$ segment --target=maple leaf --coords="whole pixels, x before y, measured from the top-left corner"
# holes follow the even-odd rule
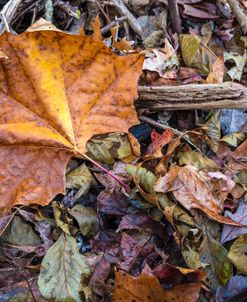
[[[72,155],[79,156],[86,151],[86,143],[93,135],[117,131],[126,131],[131,125],[139,123],[134,108],[133,101],[137,94],[137,84],[143,61],[143,55],[137,54],[126,56],[117,56],[100,41],[95,38],[82,35],[71,35],[58,31],[48,30],[27,32],[17,36],[6,33],[0,37],[0,47],[9,59],[0,60],[0,171],[0,209],[8,208],[15,204],[26,204],[35,203],[45,205],[57,194],[64,192],[65,180],[65,170],[68,160]]]

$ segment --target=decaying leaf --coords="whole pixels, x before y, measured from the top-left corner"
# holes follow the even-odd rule
[[[217,169],[217,166],[215,162],[197,151],[186,151],[188,152],[183,152],[178,154],[179,158],[179,165],[190,165],[194,166],[199,170],[211,170],[213,171]]]
[[[79,204],[75,206],[70,210],[70,214],[75,218],[79,225],[82,235],[87,236],[95,236],[99,230],[99,222],[96,213],[93,208],[83,206]]]
[[[206,236],[203,241],[200,247],[200,261],[204,268],[208,278],[208,281],[206,280],[210,287],[215,290],[219,285],[225,285],[229,280],[232,277],[233,269],[231,264],[227,258],[227,250],[218,242],[210,236]]]
[[[208,47],[202,44],[201,45],[201,41],[199,37],[186,34],[182,34],[179,38],[180,38],[180,42],[182,54],[183,59],[186,66],[194,68],[198,71],[203,74],[208,74],[212,67],[212,65],[215,61],[217,57]]]
[[[41,244],[41,241],[39,237],[34,231],[31,225],[25,222],[21,217],[16,215],[11,221],[7,228],[1,237],[3,240],[12,245],[23,246],[37,246]]]
[[[0,191],[0,208],[7,208],[15,204],[47,204],[56,194],[64,192],[65,182],[64,176],[67,163],[71,155],[79,155],[86,151],[86,143],[92,135],[116,131],[126,131],[132,125],[138,122],[132,101],[137,96],[137,81],[142,68],[143,55],[135,54],[127,56],[118,56],[114,54],[106,47],[102,41],[98,41],[91,37],[78,35],[70,35],[56,31],[41,31],[27,32],[17,36],[6,33],[0,37],[0,47],[9,59],[0,61],[0,74],[1,80],[0,91],[0,168],[1,172]]]
[[[173,192],[174,197],[186,208],[189,210],[193,208],[197,208],[203,211],[211,218],[222,223],[239,225],[239,224],[226,217],[221,216],[220,214],[223,209],[224,201],[231,190],[235,185],[233,181],[220,172],[210,172],[206,173],[197,169],[193,166],[188,165],[181,167],[175,166],[170,168],[170,169],[166,175],[158,180],[155,186],[155,190],[158,192]]]
[[[219,56],[212,65],[211,68],[210,72],[206,80],[206,81],[209,85],[210,83],[213,84],[222,83],[224,78],[225,69],[224,62],[224,58],[223,56]]]
[[[114,163],[116,159],[126,160],[127,161],[133,157],[133,152],[131,147],[131,143],[130,143],[128,134],[119,132],[111,133],[104,135],[97,135],[95,136],[87,142],[87,148],[89,152],[90,156],[99,161],[110,164]]]
[[[240,227],[225,225],[224,226],[222,232],[221,239],[221,243],[225,243],[226,242],[234,239],[243,234],[247,234],[247,203],[243,201],[241,201],[238,206],[237,210],[233,215],[231,212],[227,211],[226,210],[225,215],[229,217],[233,220],[242,224],[242,226]]]
[[[234,133],[232,133],[225,136],[221,138],[221,142],[222,141],[233,147],[237,147],[239,144],[240,143],[246,138],[246,135],[244,133],[236,132]]]
[[[232,245],[228,254],[228,258],[234,265],[240,273],[247,274],[247,234],[243,235],[242,235],[237,239],[236,239]]]
[[[128,301],[145,302],[155,301],[160,302],[171,302],[175,301],[178,302],[187,301],[194,302],[198,301],[200,289],[200,283],[194,284],[181,284],[176,286],[172,289],[168,290],[163,289],[158,280],[154,275],[148,275],[142,274],[138,277],[134,277],[120,271],[115,273],[115,279],[114,302]]]
[[[218,288],[216,292],[216,302],[217,302],[244,301],[246,297],[247,289],[247,277],[246,277],[239,275],[234,275],[229,281],[227,285]]]
[[[167,129],[161,134],[160,134],[154,130],[151,133],[151,138],[152,142],[148,147],[146,156],[161,157],[162,157],[162,148],[169,143],[173,139],[174,135],[174,134],[173,130],[169,129]]]
[[[231,78],[232,80],[236,80],[240,81],[242,76],[243,70],[247,61],[247,54],[246,49],[243,55],[241,55],[237,53],[229,52],[231,53],[225,52],[224,53],[224,60],[225,62],[229,61],[233,61],[236,66],[232,67],[227,73]]]
[[[95,185],[96,182],[94,178],[85,163],[82,164],[82,165],[76,168],[70,172],[66,175],[66,187],[72,189],[79,189],[79,190],[75,195],[75,199],[79,198],[83,195],[87,193],[93,184]]]
[[[85,278],[89,276],[90,272],[89,264],[84,256],[79,253],[76,241],[72,236],[63,233],[54,245],[49,249],[42,262],[41,266],[41,270],[38,281],[38,286],[43,297],[49,300],[61,301],[82,302],[81,295],[86,295],[90,292],[89,288],[83,282]]]

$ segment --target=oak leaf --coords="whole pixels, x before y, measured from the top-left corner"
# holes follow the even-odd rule
[[[0,37],[0,48],[8,58],[0,60],[0,207],[0,211],[15,204],[26,204],[35,203],[45,205],[57,194],[64,192],[65,182],[65,171],[67,163],[70,157],[80,155],[86,151],[86,143],[93,135],[117,131],[126,131],[132,125],[138,122],[134,108],[133,101],[137,94],[137,81],[141,70],[143,57],[140,53],[127,56],[116,56],[101,40],[83,35],[71,35],[53,30],[27,32],[17,36],[6,33]]]

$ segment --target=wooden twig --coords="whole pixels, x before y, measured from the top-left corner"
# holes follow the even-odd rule
[[[9,25],[13,19],[17,10],[19,6],[23,1],[24,0],[11,0],[7,2],[0,13],[0,18],[2,21],[2,23],[0,23],[0,34],[2,34],[6,28],[7,31],[10,31],[10,27]]]
[[[108,32],[111,28],[121,23],[127,19],[127,17],[125,16],[121,16],[123,17],[118,18],[115,20],[109,23],[101,28],[101,33],[104,34]]]
[[[247,88],[241,84],[230,82],[225,82],[221,84],[196,84],[173,86],[138,86],[139,98],[136,100],[135,105],[139,114],[157,112],[167,110],[175,110],[214,109],[230,108],[231,109],[247,109]]]
[[[232,11],[232,12],[238,21],[240,25],[244,32],[245,33],[247,33],[247,15],[245,13],[238,0],[227,0],[228,3]]]
[[[133,30],[135,32],[142,38],[143,38],[142,29],[140,25],[137,21],[135,17],[133,15],[124,4],[121,0],[112,0],[112,2],[116,8],[122,16],[126,16],[130,26]]]
[[[173,31],[179,35],[182,33],[181,19],[179,13],[178,7],[177,0],[168,0],[168,5],[170,17],[172,25],[172,27]]]

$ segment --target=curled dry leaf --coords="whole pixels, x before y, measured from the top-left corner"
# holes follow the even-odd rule
[[[206,173],[197,169],[193,166],[188,165],[188,166],[181,167],[175,166],[171,168],[166,175],[158,180],[155,186],[155,191],[164,193],[172,191],[175,198],[188,210],[195,208],[199,209],[206,213],[211,218],[219,222],[228,224],[239,225],[239,223],[235,222],[228,218],[224,217],[220,214],[223,209],[225,200],[228,194],[235,185],[233,181],[220,172],[212,172]]]
[[[210,72],[206,80],[206,83],[211,84],[217,84],[223,83],[224,75],[225,71],[224,58],[223,56],[219,56],[212,65],[211,68]]]
[[[142,274],[138,277],[134,277],[120,271],[115,273],[115,288],[113,297],[115,302],[125,301],[148,302],[152,301],[163,302],[170,302],[174,301],[178,302],[187,301],[194,302],[198,301],[200,290],[200,283],[194,284],[181,284],[176,286],[172,289],[168,290],[163,289],[158,280],[154,275],[150,275]]]
[[[65,180],[65,171],[68,160],[73,155],[79,155],[86,151],[86,142],[92,135],[116,131],[127,131],[130,126],[138,122],[134,108],[133,101],[137,94],[137,81],[141,70],[143,58],[141,54],[135,54],[127,56],[117,56],[101,42],[85,35],[70,35],[57,31],[48,30],[42,31],[27,32],[17,36],[6,33],[0,37],[0,47],[9,59],[0,61],[0,75],[1,79],[0,92],[0,165],[1,175],[0,188],[0,209],[8,208],[15,204],[47,204],[56,194],[64,192]]]

